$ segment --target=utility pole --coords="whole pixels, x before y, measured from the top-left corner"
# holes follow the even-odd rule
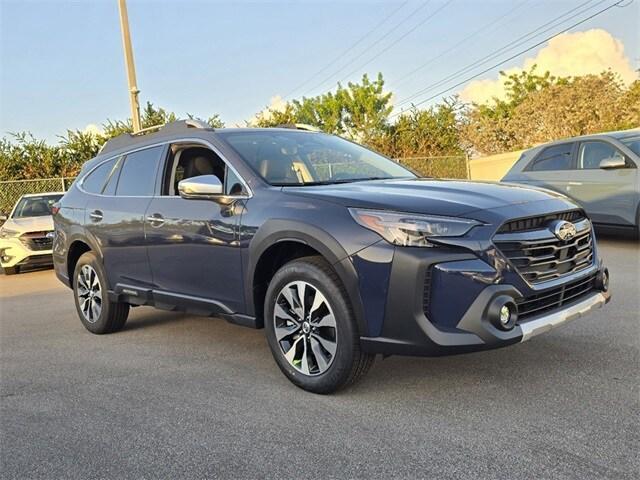
[[[141,130],[140,112],[138,96],[139,92],[137,85],[134,60],[130,34],[127,8],[126,4],[126,0],[118,0],[122,36],[125,61],[128,81],[131,109],[133,132],[135,133]]]

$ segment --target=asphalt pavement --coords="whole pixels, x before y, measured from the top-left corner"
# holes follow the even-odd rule
[[[146,307],[134,308],[123,332],[95,337],[84,329],[77,318],[71,292],[56,280],[51,269],[0,278],[0,478],[281,478],[504,478],[637,479],[640,475],[639,347],[640,343],[640,244],[631,240],[601,239],[601,253],[611,270],[613,301],[602,310],[523,344],[488,352],[437,358],[393,357],[377,361],[367,377],[354,387],[331,396],[314,395],[295,388],[280,372],[272,359],[262,330],[251,330],[214,319],[154,310]]]

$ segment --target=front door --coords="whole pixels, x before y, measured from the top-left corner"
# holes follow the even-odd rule
[[[194,304],[203,303],[209,306],[221,305],[220,311],[243,312],[244,303],[240,249],[238,240],[240,219],[244,204],[242,199],[225,206],[210,200],[199,200],[183,199],[178,195],[177,186],[180,179],[206,174],[216,174],[224,182],[226,175],[226,165],[214,152],[198,147],[181,149],[174,145],[168,155],[163,194],[153,198],[147,210],[145,229],[148,253],[154,285],[154,296],[160,304],[164,294],[170,304],[173,300]]]

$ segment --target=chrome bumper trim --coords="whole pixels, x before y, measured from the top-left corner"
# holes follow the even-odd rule
[[[522,332],[522,337],[521,342],[524,342],[536,336],[584,315],[592,310],[603,307],[609,300],[610,296],[608,293],[597,292],[584,299],[562,310],[538,317],[522,323],[519,326]]]

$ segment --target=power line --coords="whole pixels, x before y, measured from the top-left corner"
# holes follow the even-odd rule
[[[348,48],[340,54],[318,71],[282,98],[287,98],[302,88],[319,75],[323,73],[338,61],[342,59],[369,36],[390,19],[408,3],[408,0],[402,3],[388,15],[387,15],[366,33]]]
[[[404,34],[398,38],[396,40],[366,62],[345,76],[343,77],[341,81],[345,80],[355,73],[363,68],[394,46],[414,31],[419,27],[423,25],[430,20],[442,10],[448,6],[454,0],[449,0],[446,2],[415,26]]]
[[[472,70],[476,67],[483,65],[496,58],[502,54],[511,51],[524,44],[530,39],[545,33],[565,22],[577,17],[595,6],[588,7],[568,17],[556,24],[559,20],[592,2],[594,0],[588,0],[581,4],[556,17],[526,34],[521,36],[491,53],[438,81],[399,101],[396,107],[398,107],[408,103],[413,99],[422,95],[433,89],[438,87],[455,78]],[[596,5],[606,2],[606,0],[600,0]]]
[[[458,48],[460,46],[499,22],[521,8],[526,4],[531,2],[533,0],[523,0],[505,13],[497,18],[486,24],[461,40],[457,43],[439,54],[423,63],[396,81],[391,82],[396,87],[404,83],[409,78],[416,73],[432,63]]]
[[[415,107],[421,105],[442,95],[447,92],[464,84],[494,69],[547,42],[553,38],[572,29],[621,4],[624,0],[619,0],[619,1],[583,19],[533,45],[498,63],[486,69],[455,84],[450,86],[434,95],[412,105]],[[392,118],[404,113],[402,111],[389,116]]]
[[[407,21],[413,18],[417,13],[428,5],[430,0],[427,1],[416,8],[412,12],[397,23],[393,27],[380,37],[364,51],[351,60],[351,63],[364,55],[365,53],[378,44],[394,32],[398,28]],[[319,87],[323,85],[333,78],[334,78],[351,64],[347,63],[327,77],[310,89],[311,93]]]

